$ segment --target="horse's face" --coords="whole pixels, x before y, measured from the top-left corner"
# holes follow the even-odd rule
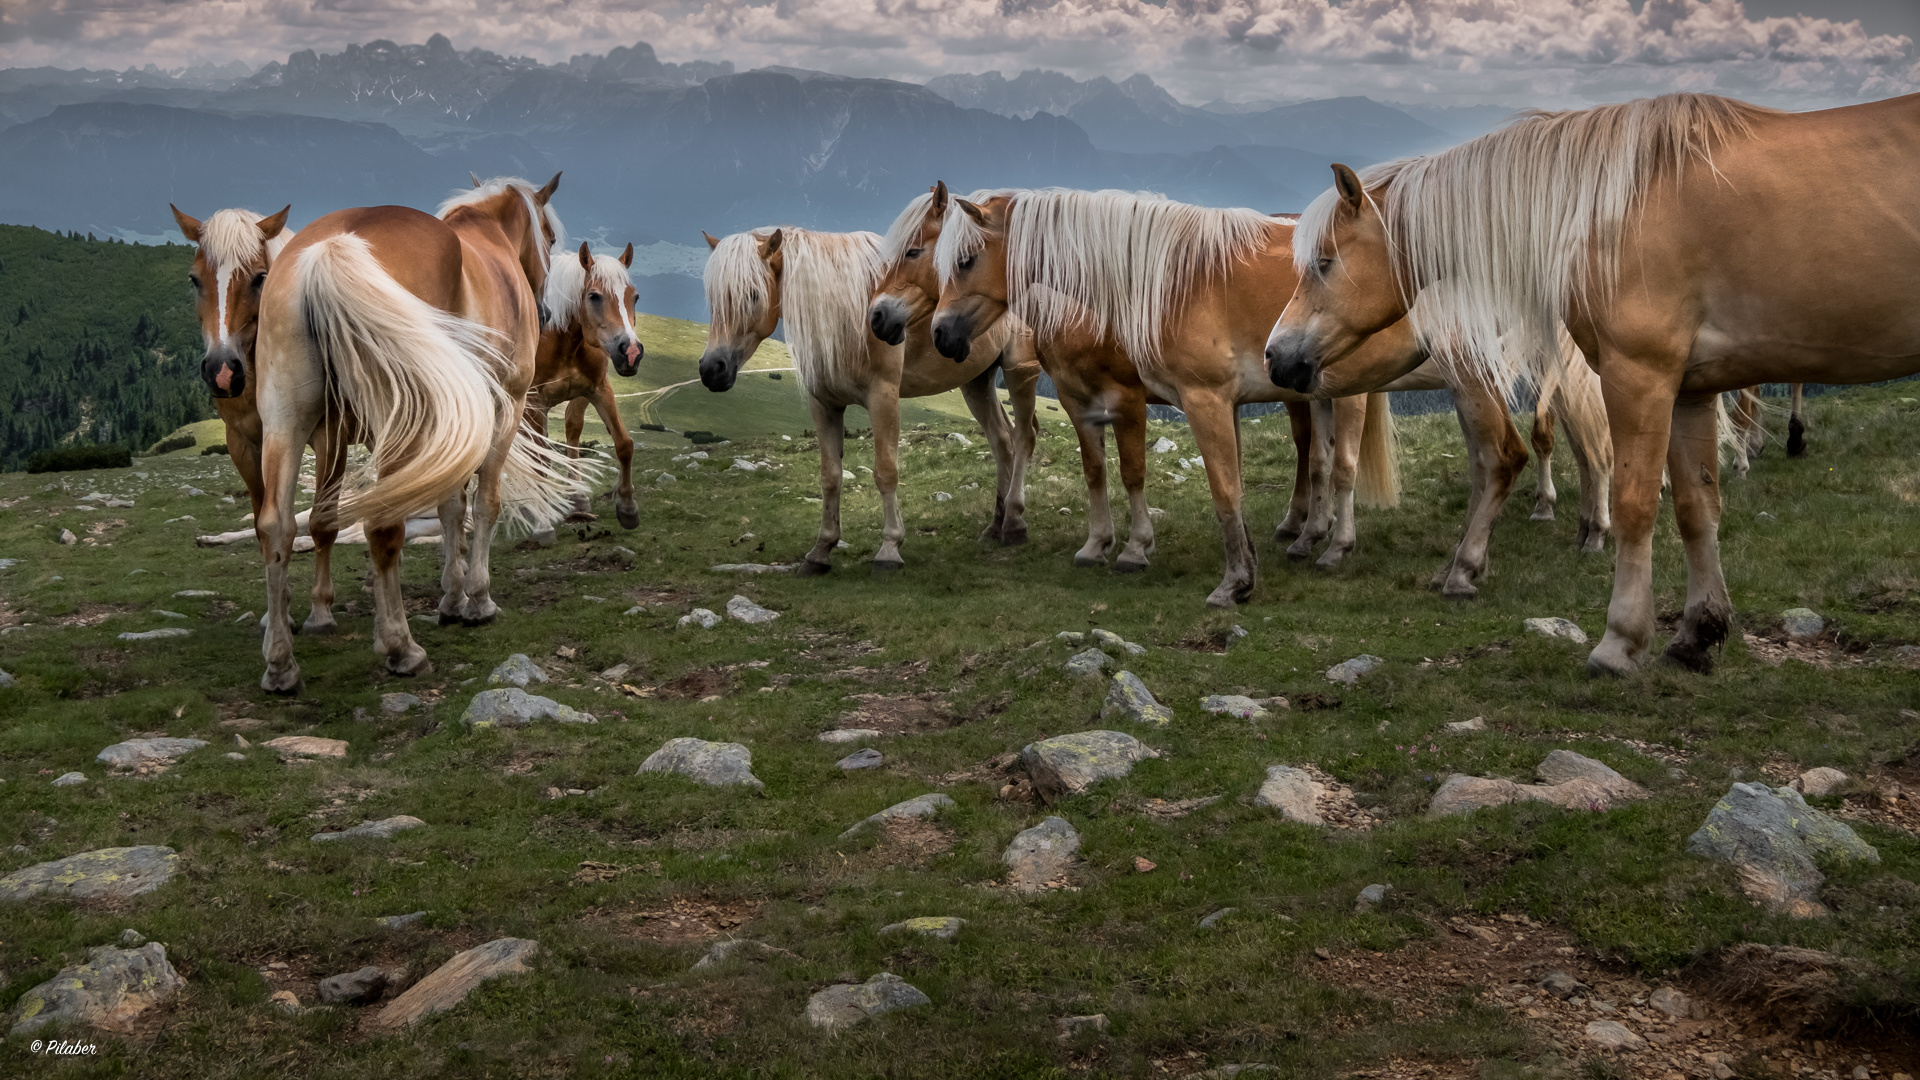
[[[1008,196],[997,196],[979,205],[959,198],[953,203],[976,231],[975,240],[954,251],[950,260],[943,255],[939,269],[942,277],[938,305],[931,320],[934,343],[939,353],[959,363],[967,360],[973,336],[994,324],[1007,313],[1008,291],[1006,272],[1006,225],[1013,201]]]
[[[1299,266],[1297,286],[1269,338],[1265,352],[1270,378],[1276,385],[1302,393],[1313,393],[1324,368],[1350,356],[1367,338],[1405,317],[1408,309],[1395,272],[1387,231],[1376,204],[1350,167],[1334,165],[1336,200],[1330,225],[1324,232],[1310,264]]]
[[[623,377],[633,377],[645,352],[634,326],[634,311],[637,295],[626,273],[632,262],[633,246],[629,244],[618,261],[621,269],[616,275],[608,263],[592,257],[588,244],[583,241],[577,255],[585,271],[581,293],[575,305],[576,319],[585,338],[598,344],[611,360],[616,371]]]
[[[781,286],[784,262],[782,230],[777,229],[764,237],[741,233],[722,241],[704,233],[709,245],[726,264],[719,268],[726,280],[716,282],[716,268],[710,264],[708,278],[710,321],[706,348],[698,365],[702,383],[713,392],[730,390],[742,365],[753,356],[762,341],[774,334],[781,316]],[[721,244],[751,244],[752,265],[738,265],[718,254]]]
[[[913,240],[893,263],[888,266],[868,310],[870,328],[877,338],[890,345],[900,345],[905,339],[909,323],[931,316],[940,299],[939,279],[933,256],[949,201],[944,182],[934,187],[934,196]]]
[[[245,211],[222,210],[203,223],[172,207],[175,218],[184,236],[196,247],[189,277],[205,344],[202,374],[216,398],[231,398],[243,394],[257,329],[259,300],[271,263],[272,242],[283,230],[291,206],[270,217],[256,220]]]

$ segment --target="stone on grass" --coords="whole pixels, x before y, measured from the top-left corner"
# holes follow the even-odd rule
[[[308,736],[283,736],[261,743],[263,747],[275,750],[282,758],[322,758],[345,759],[350,745],[344,740],[331,739]]]
[[[1074,647],[1084,644],[1087,638],[1086,633],[1074,631],[1063,631],[1055,634],[1055,640]]]
[[[399,929],[410,925],[425,917],[429,912],[422,910],[411,913],[399,915],[376,917],[374,921],[376,925],[384,929]]]
[[[1329,668],[1325,673],[1325,677],[1331,681],[1351,686],[1356,684],[1362,676],[1375,670],[1385,663],[1384,659],[1368,654],[1363,654]]]
[[[1266,717],[1268,713],[1263,702],[1241,695],[1209,695],[1201,700],[1201,708],[1208,713],[1228,715],[1243,719],[1254,720]]]
[[[711,742],[695,738],[682,737],[669,740],[642,762],[639,773],[664,772],[676,773],[710,786],[727,786],[744,785],[763,790],[765,786],[751,771],[752,752],[741,743]]]
[[[843,770],[851,771],[876,768],[883,764],[883,756],[876,750],[869,748],[864,748],[839,760],[836,765]]]
[[[346,1004],[366,1004],[378,1000],[387,985],[387,974],[378,966],[367,966],[353,972],[332,976],[319,981],[317,990],[319,999],[322,1003],[333,1005]]]
[[[816,736],[817,741],[832,743],[845,743],[880,737],[883,733],[876,729],[854,729],[836,729],[823,732]]]
[[[1561,1000],[1568,1000],[1581,991],[1591,989],[1576,978],[1563,971],[1553,971],[1543,977],[1538,984],[1543,991]]]
[[[544,683],[550,680],[547,675],[523,653],[510,654],[507,660],[496,666],[488,677],[488,683],[495,686],[510,685],[523,688],[531,683]]]
[[[1752,899],[1798,919],[1827,915],[1827,908],[1816,899],[1818,888],[1825,879],[1815,858],[1879,860],[1879,854],[1846,825],[1807,805],[1800,793],[1786,787],[1771,789],[1756,783],[1735,783],[1709,814],[1703,826],[1688,838],[1687,851],[1731,864],[1738,870],[1742,889]]]
[[[119,640],[128,641],[144,641],[187,636],[192,633],[188,628],[170,627],[141,632],[124,632],[117,635]]]
[[[1237,1063],[1220,1066],[1192,1074],[1186,1080],[1234,1080],[1239,1077],[1256,1075],[1278,1071],[1277,1067],[1264,1063]]]
[[[1101,730],[1094,730],[1065,735],[1029,744],[1021,750],[1022,760],[1036,791],[1049,803],[1063,796],[1080,794],[1098,780],[1127,776],[1136,762],[1159,756],[1158,752],[1125,733]]]
[[[83,772],[73,771],[61,775],[51,782],[51,786],[60,787],[73,786],[85,783],[87,778]]]
[[[63,528],[59,534],[58,541],[61,545],[70,546],[77,544],[78,538],[70,530]]]
[[[1101,628],[1096,628],[1091,631],[1091,637],[1099,644],[1119,649],[1130,655],[1143,655],[1148,651],[1146,647],[1126,640],[1117,634]]]
[[[930,1004],[931,1000],[922,992],[892,973],[880,972],[862,984],[835,984],[811,996],[806,1011],[806,1018],[812,1025],[833,1032],[858,1024],[870,1018],[906,1008]]]
[[[129,740],[104,748],[95,759],[115,769],[135,769],[145,765],[169,763],[180,756],[208,745],[204,740],[183,738],[152,738]]]
[[[953,432],[948,434],[947,438],[956,443],[962,448],[970,448],[972,444],[971,440],[964,434],[959,432]]]
[[[1152,449],[1155,453],[1162,454],[1172,452],[1178,449],[1178,444],[1163,436],[1161,437],[1153,444]]]
[[[127,928],[122,931],[118,941],[123,948],[136,948],[147,943],[146,937],[134,929]]]
[[[1392,886],[1388,884],[1375,883],[1363,888],[1357,896],[1354,909],[1356,913],[1364,913],[1384,901],[1388,893],[1392,891]]]
[[[726,611],[729,616],[739,621],[750,624],[763,624],[771,622],[779,617],[779,613],[761,606],[743,595],[735,595],[726,603]]]
[[[1802,773],[1790,786],[1807,796],[1820,797],[1830,794],[1839,786],[1850,778],[1840,770],[1829,767],[1817,767]]]
[[[1276,765],[1268,767],[1266,779],[1253,799],[1256,806],[1278,809],[1284,819],[1309,826],[1321,826],[1326,823],[1316,812],[1316,802],[1325,789],[1305,772],[1285,765]]]
[[[1122,720],[1164,727],[1173,720],[1172,709],[1159,703],[1137,675],[1123,670],[1113,678],[1100,715],[1104,721],[1113,722]]]
[[[541,948],[535,941],[513,938],[501,938],[458,954],[391,1002],[369,1022],[368,1029],[374,1032],[393,1032],[411,1026],[427,1016],[452,1009],[484,981],[503,975],[531,971],[529,961]]]
[[[1213,929],[1223,920],[1237,911],[1236,907],[1227,907],[1218,910],[1202,918],[1197,925],[1202,929]]]
[[[1824,619],[1815,612],[1805,607],[1797,607],[1785,610],[1781,616],[1783,627],[1789,638],[1797,640],[1811,639],[1820,635],[1825,627]]]
[[[1008,868],[1008,884],[1017,891],[1031,893],[1064,883],[1069,868],[1081,844],[1079,835],[1065,819],[1051,815],[1038,825],[1021,832],[1014,837],[1002,857]]]
[[[703,629],[712,629],[720,623],[720,617],[710,610],[703,608],[695,608],[688,614],[681,617],[676,625],[681,629],[690,626],[697,626]]]
[[[1663,987],[1654,991],[1649,997],[1649,1006],[1675,1019],[1688,1019],[1692,1013],[1692,1000],[1688,995],[1676,989]]]
[[[1648,792],[1602,763],[1570,751],[1555,750],[1535,768],[1543,784],[1523,784],[1505,779],[1455,774],[1448,777],[1430,801],[1429,817],[1442,817],[1468,813],[1483,808],[1530,801],[1549,803],[1571,809],[1599,811],[1611,809],[1622,802],[1647,798]]]
[[[1523,621],[1523,627],[1526,631],[1543,636],[1566,639],[1576,644],[1586,644],[1588,640],[1587,636],[1579,626],[1569,620],[1558,617],[1546,617],[1542,618],[1528,618]]]
[[[930,817],[942,809],[957,805],[950,796],[940,793],[930,793],[894,804],[856,823],[841,834],[842,839],[849,837],[868,825],[880,824],[889,819],[898,819]]]
[[[1449,734],[1463,734],[1485,730],[1486,725],[1483,717],[1477,716],[1465,721],[1449,722],[1444,725],[1445,732]]]
[[[1088,648],[1070,657],[1062,667],[1066,674],[1077,677],[1097,676],[1112,664],[1112,658],[1098,648]]]
[[[736,573],[759,574],[773,572],[789,572],[794,568],[790,565],[750,563],[723,563],[714,565],[709,568],[711,572],[722,573]]]
[[[0,878],[0,900],[27,900],[42,897],[61,899],[118,899],[149,893],[164,884],[178,870],[178,856],[170,846],[143,846],[100,849],[29,867]]]
[[[165,946],[156,941],[131,950],[107,945],[91,949],[86,962],[60,970],[53,978],[23,993],[12,1011],[11,1036],[22,1036],[54,1023],[81,1023],[106,1031],[129,1032],[140,1013],[173,997],[186,984],[167,960]]]
[[[955,917],[936,917],[928,916],[914,918],[882,927],[880,933],[884,935],[897,932],[912,933],[944,940],[952,940],[968,920]]]
[[[295,1016],[304,1015],[308,1010],[302,1006],[297,995],[289,990],[281,990],[270,995],[268,1001],[279,1011],[288,1015]]]
[[[1535,772],[1538,779],[1549,785],[1558,785],[1577,780],[1588,780],[1598,785],[1614,797],[1622,799],[1639,799],[1648,796],[1645,790],[1603,763],[1568,750],[1554,750],[1536,766]]]
[[[180,590],[171,595],[177,598],[201,598],[218,596],[217,592],[210,590]]]
[[[704,970],[720,965],[734,955],[758,954],[762,955],[776,953],[791,955],[784,950],[756,941],[744,939],[729,939],[715,942],[708,951],[694,966],[694,970]]]
[[[385,713],[397,715],[405,713],[422,702],[418,696],[409,693],[399,692],[381,694],[381,710]]]
[[[14,686],[16,682],[15,676],[3,670],[0,670],[0,688],[5,688]]]
[[[1108,1028],[1109,1022],[1105,1014],[1092,1014],[1057,1018],[1056,1023],[1059,1030],[1059,1037],[1063,1040],[1070,1040],[1084,1031],[1105,1032]]]
[[[425,821],[409,815],[397,815],[389,818],[363,823],[343,831],[316,833],[310,838],[314,842],[323,842],[344,839],[389,839],[401,831],[425,826]]]
[[[1609,1020],[1594,1020],[1586,1024],[1585,1033],[1587,1038],[1602,1049],[1621,1051],[1637,1051],[1647,1047],[1646,1041],[1617,1021]]]
[[[543,696],[532,695],[515,686],[482,691],[475,695],[462,717],[461,723],[470,728],[487,728],[497,726],[521,726],[537,721],[549,719],[564,723],[597,723],[593,716]]]

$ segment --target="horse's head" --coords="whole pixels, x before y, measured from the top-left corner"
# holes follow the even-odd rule
[[[741,366],[754,354],[761,342],[773,334],[781,318],[784,231],[777,228],[768,233],[745,232],[718,239],[702,232],[712,252],[702,277],[711,315],[706,348],[699,363],[700,378],[707,389],[718,392],[731,389]]]
[[[1389,232],[1374,195],[1349,166],[1334,164],[1334,187],[1317,198],[1302,216],[1295,230],[1294,255],[1298,277],[1296,288],[1270,336],[1265,352],[1271,379],[1277,386],[1312,394],[1324,368],[1349,356],[1369,337],[1405,317],[1409,307],[1397,273]]]
[[[558,172],[543,186],[536,188],[528,181],[511,176],[484,181],[470,174],[474,190],[456,193],[441,204],[436,216],[449,220],[456,211],[467,210],[496,222],[512,245],[538,305],[542,327],[551,325],[551,314],[544,295],[555,251],[565,242],[565,230],[550,202],[562,176]]]
[[[1007,224],[1014,200],[1011,195],[996,195],[977,204],[965,199],[951,198],[935,247],[935,264],[940,286],[939,301],[932,320],[933,342],[940,353],[958,362],[967,360],[972,338],[1006,314],[1009,294],[1006,270]]]
[[[197,312],[205,343],[202,374],[216,398],[238,397],[244,391],[257,328],[259,299],[273,258],[293,236],[284,229],[291,206],[267,218],[243,209],[223,209],[201,222],[170,206],[181,232],[196,249],[188,280],[196,296]]]
[[[940,298],[939,279],[932,256],[950,200],[944,181],[931,188],[929,194],[915,198],[901,214],[883,239],[884,272],[868,310],[868,323],[875,337],[890,345],[900,345],[905,339],[909,323],[930,317]]]
[[[628,273],[633,257],[633,246],[629,243],[620,258],[592,255],[588,243],[582,242],[575,257],[557,260],[549,276],[546,300],[553,327],[578,330],[584,339],[598,345],[611,360],[616,371],[624,377],[633,377],[645,352],[635,330],[633,313],[637,295]]]

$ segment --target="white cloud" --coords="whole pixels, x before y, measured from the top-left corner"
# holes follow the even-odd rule
[[[667,59],[730,59],[743,68],[774,63],[915,79],[949,71],[1051,67],[1084,77],[1145,71],[1185,98],[1311,97],[1350,94],[1435,101],[1576,104],[1678,88],[1713,90],[1789,106],[1829,104],[1920,90],[1920,68],[1913,42],[1816,17],[1751,18],[1738,0],[1647,0],[1637,14],[1628,0],[1164,0],[707,0],[414,0],[0,0],[0,65],[112,66],[277,59],[300,47],[327,50],[379,38],[416,42],[443,31],[459,45],[551,60],[646,39]]]

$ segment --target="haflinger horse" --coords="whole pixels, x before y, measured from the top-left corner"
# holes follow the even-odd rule
[[[815,424],[821,457],[822,523],[818,538],[797,568],[801,575],[825,574],[841,534],[840,509],[846,407],[859,405],[869,413],[875,454],[874,479],[882,501],[882,542],[872,561],[876,570],[896,570],[905,566],[899,547],[906,531],[898,503],[899,399],[960,389],[994,449],[999,471],[996,517],[987,534],[1005,544],[1027,539],[1020,482],[1033,442],[1031,430],[1037,363],[1020,355],[1012,325],[996,323],[979,332],[975,359],[965,364],[952,364],[933,350],[925,319],[907,319],[897,340],[885,342],[869,333],[868,305],[889,272],[882,237],[869,232],[828,233],[785,227],[739,233],[720,239],[704,234],[712,251],[703,277],[711,314],[707,344],[698,368],[704,386],[717,393],[731,388],[741,367],[784,320],[788,345]],[[994,392],[995,373],[1003,368],[1028,434],[1017,438]]]
[[[282,253],[261,294],[255,350],[262,435],[263,506],[257,522],[264,539],[268,612],[263,689],[290,694],[299,687],[299,671],[287,630],[288,570],[295,528],[293,504],[301,448],[331,411],[366,434],[373,451],[369,475],[348,478],[339,517],[364,523],[374,567],[375,649],[391,672],[412,676],[430,668],[425,652],[411,637],[401,591],[399,564],[406,520],[417,507],[438,506],[443,532],[442,621],[486,622],[499,611],[489,595],[489,544],[504,507],[535,524],[566,514],[576,489],[566,458],[540,440],[515,438],[534,373],[549,255],[564,233],[549,202],[559,175],[543,187],[507,177],[448,198],[435,216],[402,206],[338,210],[311,223]],[[477,473],[478,484],[467,535],[467,484]]]
[[[1591,671],[1620,674],[1637,669],[1653,643],[1652,544],[1663,464],[1672,479],[1675,514],[1688,559],[1688,592],[1682,623],[1665,656],[1694,670],[1708,671],[1733,614],[1718,553],[1717,394],[1767,381],[1872,382],[1920,371],[1920,130],[1920,95],[1798,115],[1709,95],[1678,94],[1570,112],[1534,114],[1450,150],[1355,172],[1335,165],[1335,186],[1311,205],[1294,243],[1304,274],[1269,345],[1275,380],[1302,388],[1340,366],[1368,337],[1413,313],[1423,332],[1500,381],[1514,358],[1497,344],[1509,332],[1544,344],[1564,324],[1601,380],[1618,468],[1615,488],[1616,572],[1605,635],[1588,657]]]
[[[205,343],[202,375],[213,394],[216,410],[223,422],[230,459],[245,484],[252,504],[256,541],[265,543],[257,524],[265,495],[260,471],[262,426],[257,400],[257,380],[249,377],[254,353],[260,297],[273,262],[295,235],[285,228],[290,206],[268,217],[243,209],[222,209],[200,221],[169,205],[183,236],[196,247],[189,278]],[[334,512],[350,439],[336,415],[328,414],[314,430],[311,438],[316,460],[315,502],[309,526],[316,558],[311,610],[300,632],[323,635],[336,629],[330,559],[339,524]]]
[[[1057,190],[1000,192],[982,202],[954,199],[935,250],[943,295],[933,323],[936,342],[948,355],[966,355],[959,345],[974,326],[1012,311],[1032,326],[1043,358],[1064,332],[1108,340],[1131,362],[1146,390],[1184,409],[1202,453],[1226,551],[1226,573],[1207,603],[1223,607],[1247,600],[1253,589],[1256,558],[1243,513],[1237,408],[1247,402],[1311,400],[1309,395],[1276,386],[1262,357],[1269,331],[1293,287],[1290,220],[1251,211],[1201,208],[1144,194]],[[1393,467],[1384,391],[1428,361],[1427,350],[1408,326],[1369,342],[1367,362],[1354,364],[1316,394],[1314,439],[1342,428],[1333,416],[1341,400],[1367,394],[1346,406],[1379,417],[1380,441],[1366,435],[1359,469],[1366,475],[1369,444],[1382,471]],[[1474,380],[1453,378],[1441,368],[1441,384],[1485,407],[1460,406],[1470,442],[1519,442],[1497,394]],[[1502,485],[1493,499],[1479,499],[1461,549],[1435,584],[1467,596],[1485,565],[1484,536],[1507,493]],[[1331,552],[1336,557],[1353,547],[1352,494],[1349,488]],[[1475,472],[1477,493],[1494,477],[1493,462]],[[1590,530],[1597,545],[1604,521]]]
[[[547,323],[540,337],[535,377],[526,401],[529,429],[545,439],[550,409],[567,402],[566,439],[568,457],[577,460],[586,407],[593,405],[611,437],[619,464],[619,481],[615,493],[615,511],[622,528],[635,529],[640,521],[631,478],[633,443],[622,422],[607,371],[609,362],[622,377],[633,377],[645,352],[633,323],[636,293],[628,273],[634,254],[630,243],[620,257],[593,254],[585,241],[577,251],[554,257],[545,288]],[[588,509],[584,501],[574,507],[576,512]]]

